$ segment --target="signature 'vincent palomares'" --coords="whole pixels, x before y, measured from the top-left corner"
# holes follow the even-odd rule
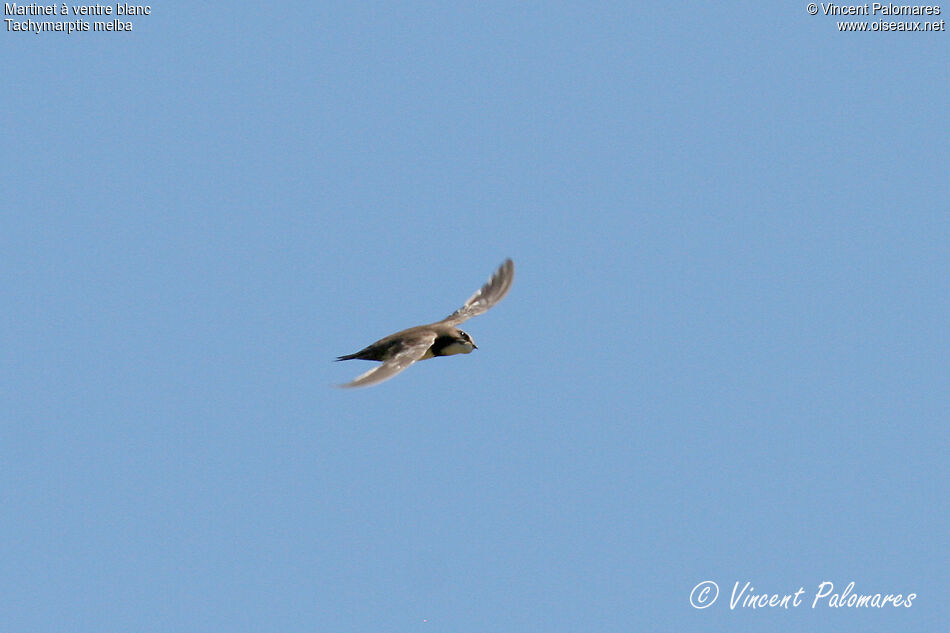
[[[434,357],[468,353],[477,348],[471,336],[456,326],[471,318],[484,313],[500,301],[510,289],[514,275],[514,265],[512,259],[506,259],[484,286],[468,299],[463,306],[447,317],[435,323],[413,327],[396,333],[379,340],[356,353],[337,357],[338,361],[356,359],[379,361],[383,363],[340,387],[357,387],[373,385],[386,380],[409,367],[414,362]]]

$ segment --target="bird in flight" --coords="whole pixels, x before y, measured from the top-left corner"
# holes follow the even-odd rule
[[[466,301],[464,305],[447,317],[435,323],[413,327],[385,337],[355,353],[338,357],[337,361],[356,359],[382,361],[381,365],[373,368],[340,387],[359,387],[373,385],[386,380],[403,371],[415,362],[433,357],[467,353],[477,348],[471,336],[455,326],[487,311],[500,301],[510,289],[514,275],[514,265],[512,259],[506,259],[485,284]]]

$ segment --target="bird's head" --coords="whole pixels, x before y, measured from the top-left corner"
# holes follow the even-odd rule
[[[463,345],[471,348],[465,353],[467,353],[477,348],[471,336],[467,333],[461,330],[458,330],[458,335],[461,340]]]
[[[445,356],[459,354],[467,354],[477,348],[471,336],[464,331],[456,329],[453,337],[450,343],[442,348],[440,355]]]

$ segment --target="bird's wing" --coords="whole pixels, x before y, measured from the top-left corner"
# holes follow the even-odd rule
[[[514,265],[512,259],[506,259],[504,263],[496,270],[489,280],[456,311],[440,322],[454,326],[485,312],[495,305],[506,295],[510,288],[514,277]]]
[[[399,349],[387,360],[380,365],[362,374],[349,383],[340,386],[345,388],[368,386],[384,381],[399,373],[424,356],[426,352],[435,340],[436,336],[435,332],[422,332],[406,339],[402,342]]]

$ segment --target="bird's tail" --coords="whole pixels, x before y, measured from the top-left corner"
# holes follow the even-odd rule
[[[355,359],[359,358],[359,353],[355,353],[357,354],[352,354],[340,356],[335,359],[337,361],[341,361]]]

